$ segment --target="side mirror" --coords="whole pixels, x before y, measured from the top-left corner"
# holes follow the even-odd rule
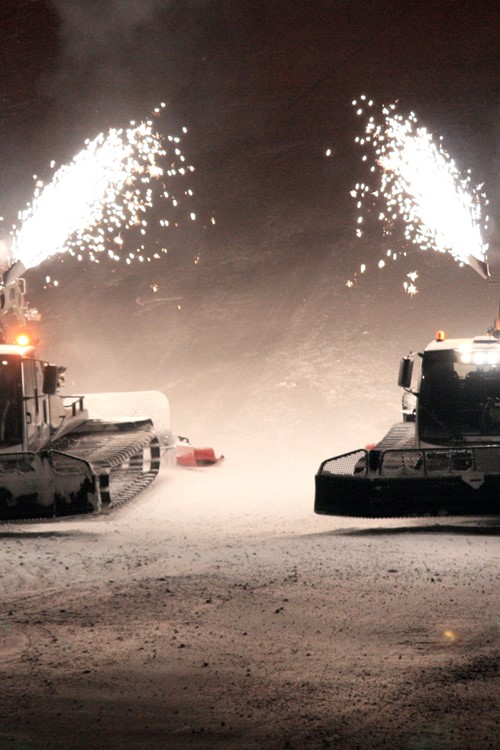
[[[413,359],[410,357],[403,357],[400,362],[399,372],[398,377],[398,385],[405,389],[409,389],[411,385],[413,366]]]
[[[43,393],[46,395],[54,395],[57,391],[59,375],[58,371],[58,367],[55,365],[45,365],[43,373]]]

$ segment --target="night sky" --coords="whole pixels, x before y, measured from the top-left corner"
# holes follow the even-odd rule
[[[130,119],[145,117],[161,99],[168,103],[167,125],[188,125],[194,142],[193,153],[209,189],[214,179],[236,181],[246,190],[245,177],[265,186],[271,172],[283,169],[289,179],[300,172],[299,162],[308,164],[328,145],[333,147],[348,185],[357,167],[349,148],[356,123],[350,101],[362,92],[385,104],[398,99],[404,112],[412,108],[430,129],[445,136],[447,147],[461,165],[472,168],[479,181],[487,180],[494,200],[498,107],[498,15],[495,2],[466,3],[443,0],[434,3],[408,2],[252,2],[205,0],[160,0],[96,2],[63,0],[6,2],[2,3],[1,42],[2,191],[7,207],[17,207],[15,191],[22,190],[33,172],[53,158],[60,163],[70,158],[85,139],[110,126],[126,124]],[[247,172],[241,175],[241,161],[247,162]]]
[[[357,243],[354,234],[355,209],[349,192],[360,173],[360,154],[353,141],[361,126],[350,102],[364,92],[381,104],[396,101],[402,114],[414,109],[421,123],[440,136],[461,170],[472,169],[474,185],[484,181],[494,219],[498,207],[498,8],[493,1],[390,2],[221,0],[52,0],[4,1],[0,21],[2,148],[0,152],[2,209],[7,228],[32,194],[32,174],[47,175],[50,159],[63,164],[100,131],[146,117],[161,100],[167,104],[160,126],[167,132],[189,128],[183,147],[194,166],[195,209],[201,220],[196,225],[183,228],[171,240],[172,252],[156,269],[94,269],[57,258],[29,277],[33,303],[47,313],[50,326],[63,317],[71,329],[73,314],[92,321],[92,309],[106,303],[109,320],[123,319],[132,299],[145,294],[156,279],[165,295],[189,297],[191,315],[196,315],[194,300],[204,296],[219,299],[231,290],[269,297],[274,280],[294,311],[296,298],[317,298],[318,309],[309,308],[311,319],[331,305],[340,326],[366,327],[366,320],[398,341],[425,326],[424,341],[437,327],[452,326],[456,335],[477,333],[471,327],[486,326],[494,315],[498,288],[481,281],[470,269],[461,269],[449,258],[414,252],[421,280],[420,292],[413,301],[402,293],[401,268],[373,274],[351,292],[344,283],[361,262],[377,262],[382,244],[380,227]],[[75,309],[62,312],[65,300],[42,288],[41,278],[49,272],[63,278]],[[135,324],[147,327],[147,314],[134,307]],[[498,245],[497,225],[492,220],[489,241]],[[465,318],[470,330],[456,330]],[[108,336],[100,311],[103,338]],[[171,312],[164,310],[172,331]],[[153,228],[147,239],[154,246]]]

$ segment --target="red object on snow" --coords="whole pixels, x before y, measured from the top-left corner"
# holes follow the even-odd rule
[[[199,467],[213,465],[218,463],[224,458],[223,456],[217,457],[216,456],[213,448],[196,448],[190,445],[182,444],[177,446],[176,447],[176,460],[179,465],[189,467]]]

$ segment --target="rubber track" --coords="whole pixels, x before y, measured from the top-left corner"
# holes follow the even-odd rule
[[[149,446],[154,436],[151,430],[135,430],[119,432],[103,430],[99,432],[74,433],[55,442],[51,447],[77,457],[82,458],[91,463],[97,474],[100,470],[117,468]]]
[[[139,429],[135,428],[116,430],[111,424],[108,430],[103,423],[96,423],[98,429],[94,432],[87,422],[85,427],[91,431],[76,432],[60,439],[51,445],[52,449],[83,459],[90,463],[99,481],[102,504],[101,512],[107,513],[126,504],[147,488],[154,480],[158,474],[161,460],[159,443],[151,427],[146,425]],[[75,513],[48,517],[0,520],[0,524],[16,525],[69,520],[85,516],[89,518],[100,514],[89,514]],[[143,471],[143,452],[150,448],[149,470]]]
[[[157,475],[160,467],[160,454],[158,441],[150,427],[143,429],[130,429],[119,431],[104,429],[80,433],[74,433],[58,442],[53,447],[64,452],[86,460],[91,464],[100,482],[101,497],[104,507],[118,507],[129,501],[148,486]],[[152,452],[149,471],[143,472],[143,454],[149,447]]]

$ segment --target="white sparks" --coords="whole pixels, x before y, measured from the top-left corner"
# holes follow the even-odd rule
[[[447,153],[433,142],[432,135],[424,128],[416,126],[416,119],[413,115],[408,121],[397,115],[385,118],[385,139],[383,144],[377,144],[378,164],[382,167],[381,192],[385,196],[388,207],[394,206],[406,224],[405,237],[425,249],[432,249],[450,253],[456,260],[466,263],[469,255],[482,259],[487,248],[481,237],[480,223],[482,206],[478,189],[471,187],[469,177],[463,178]],[[370,129],[376,130],[376,126],[370,125]]]
[[[413,283],[409,284],[406,280],[403,284],[403,286],[406,292],[411,296],[413,296],[418,293],[418,289],[417,288]]]
[[[359,181],[350,195],[357,200],[356,207],[368,197],[371,203],[367,210],[376,209],[378,220],[384,224],[384,235],[393,235],[401,220],[404,240],[423,250],[432,250],[449,254],[461,265],[467,264],[470,256],[483,260],[488,248],[482,236],[487,227],[486,207],[488,202],[482,185],[473,186],[469,169],[464,176],[441,144],[442,137],[437,144],[426,128],[419,126],[414,112],[406,119],[397,113],[395,103],[382,108],[382,119],[370,116],[365,127],[365,138],[355,138],[356,142],[370,149],[372,162],[370,170],[379,173],[379,184],[374,189]],[[412,283],[404,282],[404,289],[412,296],[418,292],[414,283],[418,274],[407,274]],[[359,116],[365,114],[365,108],[353,103]],[[402,253],[387,252],[395,259]],[[361,160],[367,161],[368,155],[364,153]],[[356,236],[362,236],[357,227]],[[374,105],[370,99],[368,106]]]
[[[81,260],[84,256],[97,263],[96,254],[107,252],[111,259],[119,261],[121,257],[109,248],[109,241],[121,247],[124,242],[121,232],[136,226],[142,236],[146,234],[147,221],[143,216],[153,204],[156,195],[151,182],[160,180],[172,182],[172,178],[166,176],[161,162],[168,157],[169,172],[175,174],[177,162],[182,156],[178,146],[171,153],[164,147],[161,136],[153,130],[151,120],[125,129],[111,129],[106,135],[101,133],[93,141],[87,140],[84,147],[70,163],[59,168],[46,186],[35,176],[35,190],[32,204],[19,214],[20,226],[14,227],[11,254],[13,260],[20,260],[26,268],[35,267],[48,258],[60,253],[68,252]],[[163,185],[159,196],[168,196],[172,207],[181,204]],[[144,256],[131,254],[124,262],[130,262],[131,257],[144,261]],[[169,141],[179,144],[180,138],[168,136]],[[183,189],[184,196],[192,196],[192,190]],[[170,223],[164,218],[159,224],[166,227]],[[192,220],[196,215],[188,212]]]

